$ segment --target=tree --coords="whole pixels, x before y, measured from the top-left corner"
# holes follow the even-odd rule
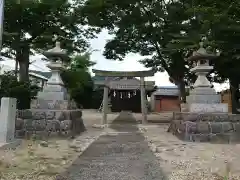
[[[109,59],[115,59],[122,60],[129,53],[138,53],[147,58],[141,61],[146,67],[150,67],[158,71],[167,71],[172,80],[179,88],[182,101],[185,101],[185,86],[190,80],[193,81],[194,77],[189,71],[193,63],[185,61],[185,59],[192,51],[196,46],[200,38],[199,25],[193,18],[193,13],[186,11],[186,6],[190,6],[190,4],[182,1],[148,0],[144,0],[140,1],[134,0],[129,1],[125,0],[121,1],[117,0],[100,1],[92,0],[88,0],[83,9],[83,15],[88,21],[89,25],[108,29],[110,33],[115,37],[106,44],[104,55]],[[181,41],[175,41],[175,39],[181,39]],[[192,37],[191,39],[187,38],[190,36]]]
[[[30,0],[5,0],[4,19],[4,27],[3,46],[7,52],[6,54],[14,56],[19,65],[20,81],[28,81],[29,57],[32,49],[39,51],[46,49],[53,46],[52,38],[57,35],[62,44],[62,48],[67,49],[69,54],[76,52],[84,52],[88,46],[86,39],[94,37],[92,29],[88,29],[84,28],[85,20],[79,16],[82,4],[80,0],[74,0],[70,2],[67,0]]]
[[[84,70],[84,71],[88,72],[88,69],[92,66],[96,64],[96,63],[90,60],[90,57],[91,53],[87,52],[82,55],[76,55],[72,60],[70,64],[70,69],[74,70],[76,71],[80,69],[80,70]]]
[[[202,1],[198,0],[193,1],[194,6],[187,9],[194,11],[198,21],[201,25],[199,28],[203,31],[208,39],[210,44],[214,51],[218,52],[220,56],[219,58],[212,62],[214,66],[214,71],[215,75],[214,77],[214,81],[219,82],[229,79],[230,84],[230,88],[232,95],[232,105],[233,113],[237,113],[237,108],[239,108],[239,104],[238,99],[240,98],[239,94],[240,74],[239,75],[240,67],[240,63],[239,58],[240,52],[240,48],[238,40],[240,37],[240,21],[239,23],[240,15],[239,11],[240,9],[240,2],[236,0],[231,1],[229,0],[225,1],[205,0]]]
[[[86,53],[82,55],[76,55],[72,60],[70,66],[67,70],[63,71],[61,75],[64,83],[72,99],[74,99],[78,106],[83,106],[83,108],[89,108],[91,105],[92,101],[93,86],[93,82],[90,73],[88,72],[88,68],[96,63],[90,61],[90,53]]]
[[[13,72],[7,72],[1,75],[0,76],[1,81],[0,92],[0,98],[5,97],[12,97],[17,99],[17,109],[29,109],[29,101],[34,98],[36,97],[37,93],[40,89],[37,85],[34,85],[30,82],[19,82]]]

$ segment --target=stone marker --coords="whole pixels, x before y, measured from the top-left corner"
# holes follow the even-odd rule
[[[1,103],[0,122],[0,148],[10,148],[20,144],[20,140],[16,140],[15,137],[15,127],[16,109],[16,104],[17,100],[14,98],[10,98],[4,97],[1,99]]]

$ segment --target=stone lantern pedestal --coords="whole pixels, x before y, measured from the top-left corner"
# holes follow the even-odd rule
[[[67,90],[66,89],[60,75],[61,70],[65,69],[64,68],[63,65],[59,62],[51,62],[48,66],[51,70],[52,74],[46,85],[43,90],[43,91],[38,93],[38,97],[39,99],[48,100],[68,100]]]
[[[190,91],[189,95],[186,100],[187,102],[186,107],[187,105],[188,112],[195,113],[205,112],[209,113],[216,112],[227,113],[228,111],[228,105],[223,103],[221,103],[221,97],[220,95],[216,93],[215,89],[214,88],[213,89],[211,84],[208,80],[206,76],[213,68],[214,67],[209,65],[209,61],[217,56],[210,54],[209,55],[203,47],[203,43],[200,43],[200,47],[198,51],[194,52],[192,56],[187,60],[191,61],[195,61],[196,62],[196,66],[190,70],[197,75],[197,79],[194,84],[194,88]]]

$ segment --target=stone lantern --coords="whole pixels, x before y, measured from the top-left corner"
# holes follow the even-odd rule
[[[51,71],[52,74],[48,81],[46,86],[44,87],[43,92],[39,92],[38,97],[38,99],[47,100],[54,100],[52,101],[59,100],[68,100],[68,95],[63,82],[60,75],[61,72],[64,68],[63,62],[65,62],[69,60],[70,59],[67,54],[65,50],[60,48],[60,42],[56,42],[56,46],[54,48],[47,51],[43,53],[50,61],[50,63],[46,66],[48,67],[52,70]]]
[[[209,54],[203,46],[203,42],[200,42],[200,48],[196,51],[194,52],[192,56],[187,59],[189,61],[195,61],[196,65],[195,67],[190,70],[192,72],[196,74],[197,78],[192,89],[189,94],[186,101],[187,101],[188,111],[193,112],[228,112],[228,108],[227,104],[222,104],[221,101],[221,95],[217,94],[214,88],[212,88],[212,84],[209,81],[206,76],[213,68],[214,67],[209,65],[209,60],[213,60],[213,59],[217,58],[217,56],[213,54]]]
[[[214,67],[209,65],[209,60],[211,60],[217,57],[216,55],[210,54],[203,48],[203,42],[200,42],[200,47],[197,51],[193,52],[193,55],[186,60],[190,61],[194,61],[196,65],[195,67],[190,70],[192,72],[196,74],[197,78],[197,79],[194,84],[195,91],[197,90],[201,90],[202,88],[206,89],[210,91],[214,91],[215,94],[214,88],[213,90],[211,83],[208,80],[206,76],[213,68]]]
[[[31,103],[31,110],[32,116],[34,120],[39,120],[38,124],[42,121],[46,126],[41,126],[45,131],[52,132],[62,131],[60,133],[64,131],[66,133],[71,131],[72,135],[73,136],[85,130],[84,124],[83,123],[81,110],[77,108],[76,103],[72,100],[70,100],[69,96],[60,75],[61,72],[64,68],[63,62],[70,60],[65,50],[60,48],[60,42],[56,42],[56,46],[54,48],[47,51],[43,53],[49,60],[51,62],[47,65],[51,70],[51,76],[48,81],[46,86],[44,87],[43,91],[38,93],[37,99],[33,99]],[[61,126],[61,130],[59,129]]]

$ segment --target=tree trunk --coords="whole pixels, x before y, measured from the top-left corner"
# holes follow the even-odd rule
[[[179,93],[180,102],[182,103],[186,103],[186,93],[185,84],[184,80],[180,80],[180,82],[178,82],[178,87],[179,91],[180,95]]]
[[[173,84],[177,85],[179,93],[179,95],[178,95],[180,103],[186,103],[186,94],[185,83],[183,79],[177,78],[179,79],[170,78],[170,82],[175,83]]]
[[[17,77],[18,73],[18,62],[16,58],[15,61],[15,73],[14,71],[15,77]]]
[[[19,63],[19,80],[23,82],[27,82],[29,79],[29,73],[28,75],[29,69],[29,60],[30,50],[29,45],[23,45],[22,47],[21,45],[17,52],[16,61],[20,62]]]
[[[239,104],[238,100],[236,96],[237,96],[237,92],[239,87],[238,88],[239,84],[239,83],[233,80],[229,79],[230,85],[231,98],[232,108],[232,113],[235,114],[239,114],[240,112],[237,111],[238,107],[239,109]]]

